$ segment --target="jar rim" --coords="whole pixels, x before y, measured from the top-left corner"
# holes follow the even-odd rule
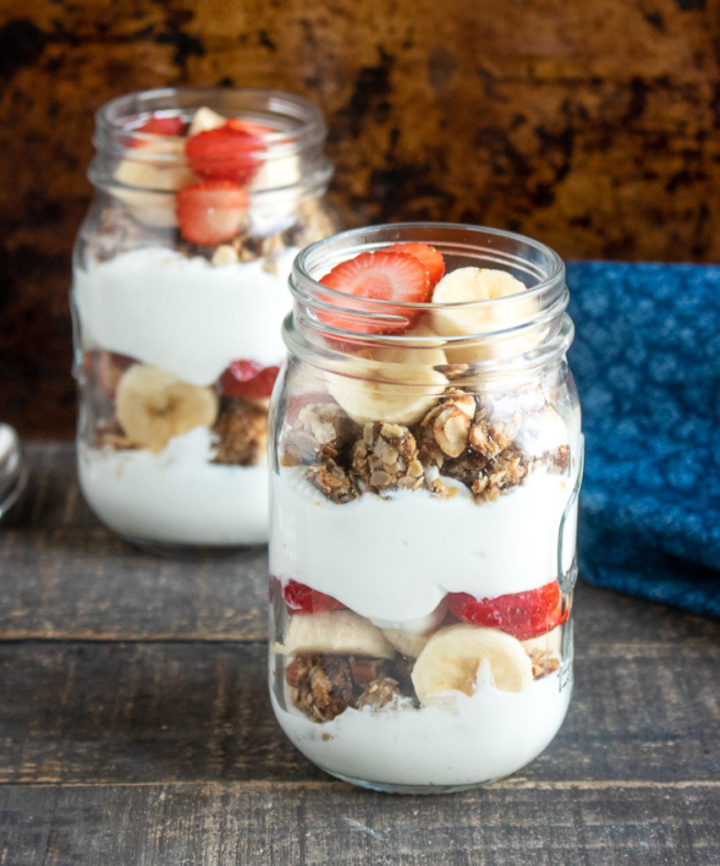
[[[306,150],[323,143],[327,136],[327,126],[321,109],[311,100],[298,95],[270,89],[252,88],[231,88],[179,87],[154,89],[123,94],[105,103],[95,112],[96,130],[93,141],[98,151],[125,153],[138,140],[157,140],[164,137],[154,133],[138,132],[136,128],[152,116],[181,116],[187,121],[198,108],[206,106],[222,114],[250,119],[271,121],[282,127],[258,137],[264,150],[282,151],[283,157]],[[171,154],[161,152],[154,154],[143,153],[143,159],[166,161],[176,158]]]
[[[322,323],[323,330],[335,337],[358,337],[377,342],[392,339],[392,334],[381,333],[406,327],[419,313],[451,309],[456,311],[491,310],[503,311],[503,320],[513,319],[516,324],[497,333],[514,330],[536,322],[539,315],[555,317],[567,307],[564,262],[556,252],[541,242],[507,230],[457,223],[428,222],[406,222],[351,229],[307,246],[296,257],[289,282],[291,291],[299,306],[312,314],[304,323],[312,327],[313,316],[323,323],[323,315],[357,323],[362,329],[361,334],[349,328],[333,328]],[[364,252],[374,252],[403,241],[429,243],[446,256],[457,259],[472,258],[505,266],[504,270],[525,274],[536,282],[524,292],[494,299],[448,303],[362,299],[362,310],[349,308],[348,301],[352,296],[323,285],[318,279],[338,264]],[[501,247],[514,244],[525,252],[519,256]],[[534,313],[529,312],[528,300],[534,302]],[[491,331],[476,336],[489,337]],[[368,327],[380,333],[367,333]]]

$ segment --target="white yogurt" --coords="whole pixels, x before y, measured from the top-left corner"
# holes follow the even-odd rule
[[[332,502],[305,480],[305,467],[283,468],[271,478],[271,521],[270,572],[283,581],[291,578],[332,596],[356,612],[375,621],[406,623],[430,616],[447,592],[467,592],[479,598],[528,591],[558,578],[558,539],[561,519],[572,490],[574,479],[537,469],[519,485],[491,502],[475,504],[468,489],[445,477],[444,482],[457,485],[459,493],[449,500],[423,490],[399,491],[386,498],[367,492],[352,502],[340,505]],[[565,570],[571,566],[574,545],[576,502],[565,529]]]
[[[207,545],[247,545],[267,542],[268,481],[266,464],[249,467],[212,464],[213,448],[210,430],[199,427],[183,435],[173,438],[161,453],[155,454],[148,450],[126,451],[81,447],[79,455],[79,476],[81,488],[89,504],[107,526],[123,537],[166,543]]]
[[[315,723],[294,709],[283,710],[271,689],[273,709],[281,726],[294,745],[308,758],[326,771],[352,779],[383,785],[426,786],[457,786],[479,784],[513,773],[537,757],[553,739],[565,717],[571,693],[571,684],[563,681],[557,672],[537,681],[523,691],[515,693],[501,691],[489,683],[479,684],[471,697],[458,692],[444,692],[444,705],[413,708],[407,700],[376,711],[366,706],[362,711],[348,709],[327,723]]]
[[[75,270],[73,291],[81,325],[83,348],[117,352],[158,367],[189,383],[204,386],[215,382],[233,360],[251,359],[265,366],[279,365],[286,354],[280,333],[281,323],[290,306],[287,280],[298,248],[286,248],[276,260],[277,273],[266,273],[261,260],[215,268],[203,257],[187,258],[179,252],[163,248],[144,248],[121,254],[110,260]]]

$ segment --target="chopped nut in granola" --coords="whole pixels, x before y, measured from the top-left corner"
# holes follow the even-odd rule
[[[91,448],[99,448],[108,447],[118,450],[133,450],[138,447],[125,433],[118,421],[112,420],[98,423],[95,429],[95,434],[91,444]]]
[[[396,695],[400,694],[397,681],[389,677],[382,677],[372,681],[358,699],[357,704],[357,709],[361,710],[366,706],[378,709],[390,703]]]
[[[281,465],[288,466],[306,464],[321,463],[336,459],[356,428],[354,424],[340,406],[325,395],[312,395],[312,399],[295,406],[289,405],[286,418],[288,425],[282,441]]]
[[[416,489],[423,484],[423,469],[417,458],[417,445],[414,437],[407,428],[393,423],[369,422],[364,425],[362,438],[357,440],[352,449],[352,469],[365,483],[371,492],[380,492],[400,488]]]
[[[219,415],[213,427],[213,431],[220,439],[213,463],[248,466],[256,465],[267,451],[267,433],[268,421],[266,409],[241,398],[223,398]]]
[[[353,701],[353,684],[350,666],[347,660],[339,656],[302,653],[295,656],[286,669],[286,680],[292,691],[292,697],[296,706],[308,716],[318,721],[328,721],[344,711]]]
[[[355,500],[359,494],[359,489],[354,481],[343,468],[330,459],[326,463],[310,465],[307,470],[307,479],[321,492],[337,504],[342,504]]]
[[[559,659],[548,651],[537,648],[533,648],[529,653],[532,665],[532,672],[534,679],[539,679],[557,670],[560,664]]]

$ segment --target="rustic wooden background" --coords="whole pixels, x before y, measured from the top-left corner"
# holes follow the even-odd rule
[[[74,0],[0,0],[0,419],[15,422],[26,436],[71,436],[75,423],[74,387],[69,373],[71,336],[67,302],[71,245],[92,193],[84,172],[92,153],[93,113],[105,100],[127,91],[166,85],[200,84],[273,87],[307,95],[322,105],[333,131],[327,148],[337,167],[333,194],[348,224],[394,219],[462,220],[515,229],[541,238],[566,256],[710,262],[720,260],[720,0],[506,0],[502,3],[438,0],[247,0],[233,4],[222,0]]]

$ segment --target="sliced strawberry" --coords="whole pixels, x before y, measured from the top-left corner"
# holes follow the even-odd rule
[[[290,613],[306,613],[344,609],[344,605],[332,597],[291,579],[283,589],[283,599]]]
[[[261,161],[261,154],[266,148],[262,138],[270,129],[261,125],[235,119],[230,119],[222,126],[201,132],[189,138],[184,146],[189,168],[202,177],[230,180],[240,184],[247,184],[257,172]]]
[[[423,243],[411,242],[394,244],[386,249],[387,252],[400,252],[415,256],[425,267],[428,273],[431,288],[433,288],[445,273],[445,262],[440,252],[433,247]]]
[[[183,136],[185,125],[182,119],[176,116],[168,117],[153,117],[137,129],[137,132],[167,136]]]
[[[239,397],[251,400],[265,399],[271,395],[275,381],[279,373],[279,367],[275,366],[264,368],[256,362],[247,360],[239,360],[232,363],[221,377],[221,385],[222,393],[229,397]]]
[[[176,211],[180,231],[183,237],[190,242],[202,245],[215,245],[231,239],[236,235],[246,215],[248,198],[247,191],[230,180],[204,180],[181,190],[176,194]]]
[[[553,581],[537,589],[524,592],[500,596],[493,599],[477,599],[466,593],[449,593],[444,600],[450,612],[460,619],[472,624],[495,628],[505,631],[520,640],[526,640],[546,633],[567,620],[569,613],[569,608],[563,604],[563,597],[557,582]]]
[[[408,303],[421,303],[429,300],[430,286],[427,270],[416,257],[403,253],[382,250],[374,253],[363,253],[354,258],[338,265],[320,280],[323,285],[358,299],[384,300]],[[399,316],[405,319],[404,324],[396,325],[370,322],[341,313],[322,312],[317,314],[322,321],[332,326],[357,333],[402,333],[419,317],[421,310],[408,310],[398,307],[364,303],[360,300],[343,302],[325,295],[322,300],[335,306],[341,306],[350,313],[359,312]]]

